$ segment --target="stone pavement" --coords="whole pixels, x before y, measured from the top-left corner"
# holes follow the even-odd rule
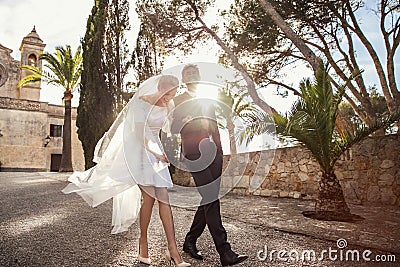
[[[400,208],[384,206],[367,207],[350,205],[352,212],[365,217],[364,221],[351,223],[316,221],[302,216],[301,211],[312,209],[313,202],[296,199],[268,198],[228,194],[221,199],[221,206],[224,225],[228,233],[228,239],[236,252],[249,254],[249,259],[239,266],[400,266]],[[112,202],[108,201],[95,208],[90,208],[77,194],[65,195],[60,191],[66,184],[68,174],[52,173],[44,173],[0,172],[0,266],[142,266],[136,262],[138,226],[136,222],[127,233],[115,235],[110,234]],[[166,243],[156,204],[149,230],[149,250],[154,266],[166,266],[164,255]],[[219,266],[219,259],[207,229],[198,242],[198,246],[206,257],[202,262],[190,259],[187,254],[183,254],[185,260],[191,262],[193,266]],[[180,249],[194,214],[194,208],[173,207],[177,240]],[[312,251],[316,253],[316,259],[295,260],[295,255]],[[351,258],[353,251],[359,252],[360,260],[356,261]],[[372,255],[366,254],[371,261],[367,262],[361,257],[369,249]],[[175,190],[171,190],[171,198],[182,198]],[[280,260],[277,255],[279,250],[286,252]],[[330,258],[324,251],[330,249],[332,253]],[[292,260],[288,260],[288,254],[292,255]],[[387,262],[377,260],[386,258]]]

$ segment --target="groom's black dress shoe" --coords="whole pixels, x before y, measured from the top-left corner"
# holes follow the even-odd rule
[[[204,259],[203,258],[203,257],[200,253],[196,246],[195,242],[191,242],[190,240],[186,239],[183,245],[183,251],[189,254],[192,258],[200,260]]]
[[[228,250],[228,251],[221,255],[220,254],[220,259],[222,266],[229,266],[237,264],[242,262],[248,258],[248,256],[246,255],[239,255],[235,253],[231,250]]]

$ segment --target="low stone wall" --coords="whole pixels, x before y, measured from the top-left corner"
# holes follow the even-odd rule
[[[246,195],[251,194],[265,196],[315,199],[317,195],[318,183],[321,177],[321,172],[317,163],[305,147],[293,147],[281,148],[274,150],[253,152],[236,155],[235,164],[231,164],[231,156],[224,156],[224,170],[222,178],[222,187],[232,188],[232,192]],[[371,137],[356,145],[346,152],[336,164],[335,172],[341,183],[346,199],[349,203],[358,204],[375,203],[400,206],[400,135],[390,135],[388,136]],[[195,186],[190,174],[176,169],[173,178],[175,183],[187,186]]]

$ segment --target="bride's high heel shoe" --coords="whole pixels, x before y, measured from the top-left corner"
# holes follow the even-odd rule
[[[140,263],[148,265],[152,264],[151,263],[151,262],[150,258],[145,258],[140,256],[140,253],[137,258],[139,262]]]
[[[148,265],[151,265],[151,261],[150,258],[146,258],[141,256],[140,253],[140,239],[138,242],[138,248],[139,246],[138,252],[139,250],[137,258],[139,262],[140,263]]]
[[[179,267],[190,267],[191,265],[191,264],[184,261],[183,261],[180,263],[176,263],[175,259],[171,257],[169,250],[167,248],[165,256],[167,261],[168,261],[171,267],[172,263],[173,263],[174,266]]]

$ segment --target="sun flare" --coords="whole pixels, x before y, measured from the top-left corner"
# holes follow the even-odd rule
[[[219,89],[217,86],[208,84],[199,84],[197,85],[196,96],[198,98],[204,98],[214,100],[218,100],[219,93]]]

